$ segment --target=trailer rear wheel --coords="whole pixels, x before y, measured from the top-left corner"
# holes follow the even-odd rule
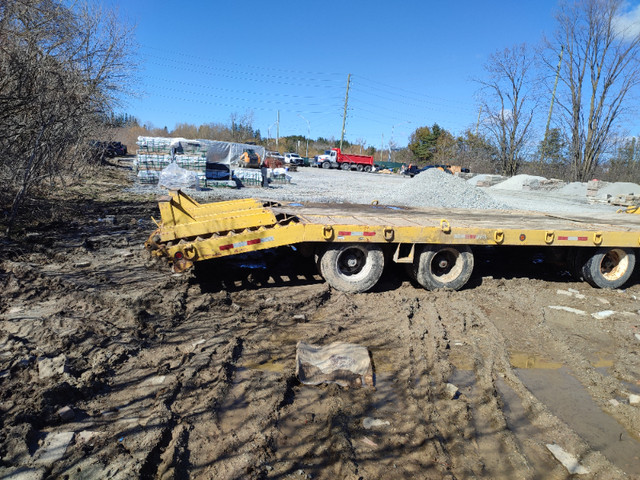
[[[357,164],[356,169],[358,172],[362,172],[363,170],[363,165],[361,164]]]
[[[582,268],[582,274],[585,280],[594,287],[605,288],[618,288],[628,281],[633,272],[635,265],[635,254],[632,249],[622,248],[599,248],[591,256],[587,258]]]
[[[375,244],[343,244],[329,246],[320,254],[318,263],[321,274],[330,285],[337,290],[349,293],[365,292],[373,287],[380,279],[384,266],[384,254],[382,248]]]
[[[345,170],[350,170],[350,164],[348,163],[342,163],[340,166],[341,169],[347,171]]]
[[[372,168],[370,165],[366,165],[365,167],[364,165],[364,172],[371,172]]]
[[[413,263],[415,275],[417,282],[428,290],[433,290],[443,288],[447,289],[458,290],[466,284],[472,273],[474,265],[474,258],[470,248],[467,246],[452,246],[426,245]]]
[[[326,161],[322,163],[322,168],[325,169],[330,169],[331,167],[331,166],[330,162]]]

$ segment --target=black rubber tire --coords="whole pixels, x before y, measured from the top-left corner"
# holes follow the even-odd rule
[[[330,245],[319,253],[318,264],[321,274],[332,288],[347,293],[357,293],[364,292],[375,286],[382,274],[384,267],[384,252],[378,244],[348,244]]]
[[[569,272],[574,280],[579,281],[585,281],[585,279],[582,271],[586,261],[589,255],[590,250],[586,248],[572,248],[569,252],[567,256],[567,265]]]
[[[362,172],[364,168],[365,167],[361,164],[357,164],[356,169],[358,172]]]
[[[366,165],[365,167],[364,165],[364,172],[371,172],[372,168],[370,165]]]
[[[425,245],[417,256],[413,265],[416,281],[428,290],[445,289],[458,290],[466,284],[471,276],[474,265],[474,258],[471,249],[465,245],[456,246],[438,245]]]
[[[326,161],[322,163],[322,168],[325,169],[330,169],[331,167],[331,166],[330,162]]]
[[[632,249],[615,247],[616,248],[599,248],[593,252],[586,259],[582,267],[581,271],[585,281],[595,287],[613,289],[618,288],[625,284],[632,275],[635,265],[635,253]]]
[[[341,169],[346,171],[349,170],[350,170],[350,164],[346,163],[342,163],[340,166]]]

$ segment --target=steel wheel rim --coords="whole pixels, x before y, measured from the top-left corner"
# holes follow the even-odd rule
[[[601,275],[608,281],[615,281],[623,277],[629,268],[629,259],[627,253],[621,249],[612,249],[605,254],[600,262],[600,266],[599,266]]]
[[[460,252],[454,249],[443,249],[436,252],[430,264],[430,270],[434,277],[443,283],[448,283],[458,278],[462,272],[463,268],[463,261]]]
[[[365,275],[367,272],[367,252],[359,248],[354,247],[345,250],[341,252],[336,261],[337,263],[337,269],[340,275],[349,278],[356,278]]]

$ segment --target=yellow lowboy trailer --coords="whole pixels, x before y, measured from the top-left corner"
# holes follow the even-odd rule
[[[152,254],[169,259],[175,271],[184,271],[198,261],[284,246],[297,246],[303,251],[314,255],[320,272],[332,287],[347,292],[363,292],[373,287],[380,278],[386,259],[405,264],[410,275],[426,289],[448,288],[456,290],[464,286],[471,276],[474,260],[472,246],[520,246],[559,247],[574,275],[599,288],[619,288],[631,277],[635,264],[635,251],[640,245],[640,215],[612,214],[602,218],[555,215],[522,211],[405,208],[376,205],[287,205],[250,199],[201,204],[180,191],[171,191],[169,196],[160,200],[161,223],[145,244]]]

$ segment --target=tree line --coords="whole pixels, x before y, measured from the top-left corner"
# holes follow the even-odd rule
[[[5,220],[10,229],[24,201],[43,187],[55,188],[61,186],[90,166],[95,157],[91,139],[107,138],[121,96],[127,93],[130,85],[134,49],[132,32],[112,10],[103,9],[95,4],[54,0],[2,0],[0,4],[0,133],[0,194]]]

